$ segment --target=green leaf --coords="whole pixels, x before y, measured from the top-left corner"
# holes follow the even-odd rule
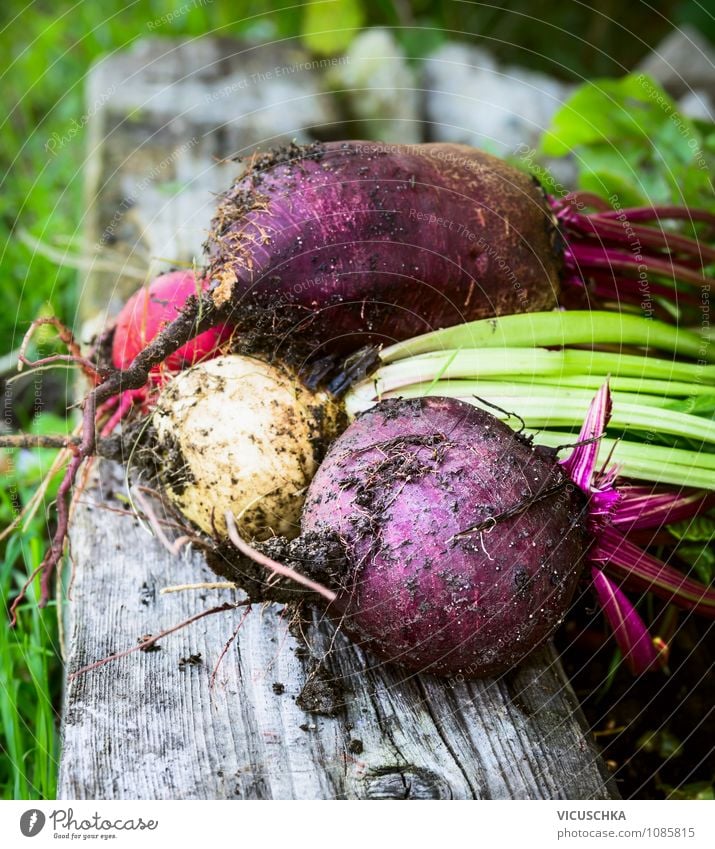
[[[540,154],[557,157],[572,154],[579,169],[578,188],[607,196],[617,194],[622,205],[654,203],[688,205],[715,210],[715,194],[710,176],[715,165],[715,135],[711,124],[689,119],[679,113],[673,100],[655,83],[643,74],[614,79],[596,80],[581,86],[555,115],[551,126],[541,139]]]
[[[646,731],[638,740],[636,744],[637,748],[647,753],[656,753],[661,759],[665,760],[682,755],[682,743],[671,733],[666,729],[662,729],[655,731]]]
[[[302,38],[306,46],[315,53],[321,55],[330,55],[342,52],[347,48],[364,21],[364,14],[361,4],[356,0],[312,0],[305,9],[302,27]]]
[[[715,538],[715,519],[710,515],[701,515],[693,518],[668,525],[668,530],[679,541],[676,551],[677,556],[688,564],[701,582],[709,586],[715,578],[715,547],[711,544]]]
[[[689,519],[674,523],[668,526],[669,531],[678,539],[693,542],[708,542],[715,537],[715,519],[708,516],[698,516],[692,519]]]
[[[706,585],[710,585],[715,577],[715,551],[711,548],[711,541],[704,545],[680,545],[677,550],[678,555],[690,565],[699,580]]]
[[[598,143],[614,144],[624,138],[647,138],[653,127],[666,120],[667,114],[660,105],[656,114],[648,107],[652,105],[649,94],[652,84],[643,75],[630,75],[618,80],[606,79],[589,82],[579,88],[555,115],[551,128],[542,138],[542,151],[548,155],[561,156],[573,151],[576,147]],[[672,101],[665,95],[668,107],[672,109]]]

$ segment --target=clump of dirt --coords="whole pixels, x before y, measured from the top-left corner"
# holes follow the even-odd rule
[[[348,563],[343,543],[336,534],[327,531],[307,533],[291,541],[283,537],[274,537],[264,542],[254,544],[257,550],[274,560],[337,592],[347,586],[349,576]],[[312,593],[289,579],[280,579],[268,583],[269,572],[265,567],[241,555],[231,543],[227,541],[214,543],[207,553],[207,562],[211,569],[219,575],[235,583],[255,602],[271,602],[291,604],[312,597]]]
[[[251,155],[249,168],[244,177],[249,176],[254,183],[259,183],[263,173],[281,164],[291,164],[299,168],[301,160],[308,160],[319,161],[323,158],[325,151],[325,145],[318,141],[305,144],[299,144],[292,141],[256,155]],[[245,157],[236,157],[236,161],[243,161]]]
[[[331,676],[323,664],[315,663],[310,670],[308,678],[296,700],[296,704],[307,713],[330,717],[334,717],[344,712],[346,708],[345,701],[344,689],[339,680]]]
[[[203,661],[201,653],[193,653],[180,659],[178,663],[179,669],[183,671],[188,667],[197,666],[202,666]]]
[[[194,477],[185,460],[178,442],[169,435],[160,442],[155,428],[151,423],[151,416],[142,417],[123,424],[121,431],[103,439],[101,452],[102,456],[127,466],[134,477],[140,476],[150,485],[156,485],[159,489],[160,473],[162,481],[169,482],[172,488],[180,494],[187,485],[194,482]]]

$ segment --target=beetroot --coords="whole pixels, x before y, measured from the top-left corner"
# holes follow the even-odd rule
[[[351,351],[369,342],[389,342],[480,317],[546,309],[556,305],[559,288],[560,255],[555,220],[542,189],[527,175],[480,150],[453,144],[389,145],[350,141],[280,149],[252,160],[251,167],[222,198],[207,246],[210,261],[209,276],[220,283],[213,296],[218,304],[230,302],[238,329],[256,332],[262,344],[278,344],[286,333],[329,351]]]
[[[117,317],[112,346],[112,361],[115,368],[126,369],[146,346],[161,330],[175,319],[188,298],[207,286],[205,279],[199,287],[193,271],[179,270],[162,275],[154,279],[148,287],[142,287],[127,301]],[[229,336],[229,330],[223,326],[217,326],[201,333],[167,356],[162,365],[155,367],[155,374],[161,366],[168,371],[177,371],[218,353],[218,346]]]
[[[309,488],[302,521],[304,535],[338,536],[345,546],[347,569],[331,609],[346,632],[380,657],[419,670],[478,677],[496,674],[516,664],[547,637],[563,618],[580,575],[589,537],[586,527],[586,498],[552,456],[533,447],[488,413],[452,398],[385,401],[359,417],[332,446]]]
[[[207,287],[208,282],[205,278],[199,286],[193,272],[179,270],[159,276],[147,287],[143,287],[130,297],[118,315],[113,330],[111,356],[113,366],[117,369],[128,369],[139,354],[169,325],[175,320],[188,300]],[[124,390],[109,398],[99,409],[99,419],[102,423],[101,432],[103,436],[108,436],[135,406],[146,411],[158,387],[162,386],[171,375],[183,369],[217,356],[221,351],[221,345],[230,338],[233,329],[223,324],[218,324],[196,335],[151,367],[146,386]]]

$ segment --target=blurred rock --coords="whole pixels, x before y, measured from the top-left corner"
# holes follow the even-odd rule
[[[684,95],[678,102],[678,107],[681,113],[689,118],[699,120],[715,122],[715,111],[712,98],[704,90],[694,90]]]
[[[114,53],[95,64],[88,78],[85,123],[89,123],[89,155],[86,170],[88,204],[93,208],[85,229],[85,254],[111,264],[118,270],[90,270],[81,301],[82,318],[115,312],[140,281],[181,263],[202,263],[202,246],[215,206],[216,195],[228,187],[241,167],[226,158],[294,140],[303,141],[342,132],[334,96],[323,88],[325,72],[341,59],[315,59],[290,43],[258,45],[226,39],[174,39],[152,38],[136,41],[130,50]],[[66,138],[51,139],[52,155],[61,155],[71,140],[69,131]]]
[[[695,28],[686,25],[670,33],[654,51],[641,61],[636,70],[643,72],[662,85],[668,92],[677,97],[697,89],[702,89],[715,97],[715,48]]]
[[[338,63],[339,59],[315,59],[293,44],[254,45],[225,39],[145,39],[136,42],[128,52],[107,57],[95,66],[89,80],[87,97],[88,109],[99,106],[119,115],[131,115],[134,120],[150,117],[163,130],[170,130],[181,139],[190,128],[205,127],[207,132],[220,132],[227,152],[244,151],[256,145],[270,145],[293,138],[306,140],[313,137],[310,129],[333,125],[337,118],[333,97],[323,90],[323,72]],[[175,76],[177,67],[183,71],[180,77]]]
[[[363,135],[369,138],[391,142],[414,143],[421,141],[423,136],[420,118],[420,94],[417,87],[416,76],[410,67],[402,49],[388,30],[373,27],[363,32],[355,39],[339,65],[328,70],[327,82],[341,100],[350,119],[358,122],[358,128],[350,134],[354,137]]]
[[[519,67],[499,67],[488,53],[480,48],[458,43],[443,46],[424,61],[423,86],[426,91],[426,116],[429,123],[429,135],[433,140],[465,143],[482,148],[501,156],[535,145],[544,129],[548,127],[554,114],[571,92],[573,87],[546,75]]]

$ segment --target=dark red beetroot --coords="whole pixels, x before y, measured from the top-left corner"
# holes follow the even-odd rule
[[[564,616],[578,580],[590,538],[586,528],[586,498],[552,457],[539,452],[490,414],[453,398],[384,401],[358,418],[331,447],[309,489],[303,516],[303,532],[332,532],[344,540],[350,570],[332,607],[346,632],[381,657],[415,669],[477,677],[497,674],[515,665],[551,633]]]
[[[452,144],[392,145],[352,141],[278,149],[253,160],[250,168],[222,198],[207,246],[210,261],[209,276],[220,284],[213,295],[218,304],[230,302],[239,329],[257,331],[275,345],[286,332],[296,333],[328,351],[350,351],[368,342],[394,341],[464,321],[501,314],[548,309],[556,305],[559,290],[560,244],[547,198],[534,180],[498,159],[473,148]]]

